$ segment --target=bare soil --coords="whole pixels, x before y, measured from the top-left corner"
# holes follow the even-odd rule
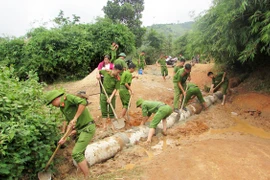
[[[187,122],[177,124],[168,130],[168,135],[164,136],[158,133],[153,138],[153,143],[149,146],[142,145],[145,138],[133,146],[127,147],[112,158],[102,163],[91,166],[91,179],[154,179],[152,180],[161,179],[171,180],[184,179],[251,179],[270,180],[270,98],[269,94],[262,94],[245,90],[246,84],[241,84],[234,88],[225,106],[221,106],[219,102],[199,114],[189,118]],[[138,126],[142,117],[140,109],[135,108],[135,101],[140,97],[148,100],[159,100],[171,105],[173,101],[173,91],[172,76],[173,68],[169,68],[169,75],[164,83],[159,68],[153,65],[147,67],[144,74],[133,80],[132,85],[135,94],[132,98],[130,111],[131,123],[132,126]],[[82,175],[73,164],[71,158],[71,151],[74,143],[71,139],[67,144],[67,148],[61,149],[57,155],[58,159],[54,179],[60,180],[65,179],[82,179]],[[99,87],[96,81],[95,76],[96,70],[88,76],[80,81],[69,83],[59,84],[55,87],[63,87],[70,93],[76,93],[77,91],[84,90],[89,94],[99,93]],[[204,85],[210,85],[211,81],[206,77],[207,72],[214,69],[213,64],[197,64],[192,68],[191,77],[191,81],[203,89]],[[91,103],[88,107],[96,122],[98,127],[93,142],[113,134],[111,132],[103,132],[100,130],[101,124],[100,120],[99,99],[99,95],[90,96]],[[121,110],[121,103],[118,96],[116,111],[120,116]]]

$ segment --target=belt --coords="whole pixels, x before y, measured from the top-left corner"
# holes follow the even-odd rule
[[[94,121],[90,121],[87,125],[95,124],[95,122]]]

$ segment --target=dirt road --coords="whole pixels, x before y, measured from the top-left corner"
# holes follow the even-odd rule
[[[235,88],[226,105],[222,106],[218,103],[201,113],[190,118],[187,122],[177,124],[172,128],[168,130],[168,136],[165,137],[160,134],[155,135],[151,146],[144,146],[141,140],[136,146],[127,147],[113,158],[105,162],[91,166],[91,178],[96,179],[164,179],[168,180],[189,179],[251,179],[270,180],[270,96],[251,92],[243,93],[239,87]],[[135,108],[135,102],[140,97],[149,100],[159,100],[172,105],[173,97],[172,68],[169,68],[170,77],[164,82],[159,74],[159,68],[155,66],[148,66],[144,75],[140,75],[138,79],[134,79],[132,84],[135,94],[133,98],[130,114],[133,126],[138,125],[141,119],[141,114],[140,109]],[[70,146],[60,151],[58,156],[64,154],[57,166],[58,170],[55,175],[54,179],[81,179],[80,173],[76,175],[76,169],[72,164],[70,156],[73,142],[69,142]],[[80,90],[86,90],[88,94],[99,92],[99,88],[96,84],[95,73],[91,73],[88,77],[80,81],[72,83],[57,85],[64,87],[69,92],[74,93]],[[206,75],[208,71],[213,69],[213,64],[197,64],[192,68],[191,77],[191,81],[197,84],[202,89],[205,84],[210,85],[210,81]],[[88,107],[99,127],[100,123],[99,117],[101,112],[98,109],[99,95],[90,97],[92,104]],[[110,135],[110,133],[103,135],[98,127],[95,139]],[[121,104],[118,97],[116,110],[119,115],[121,111]]]

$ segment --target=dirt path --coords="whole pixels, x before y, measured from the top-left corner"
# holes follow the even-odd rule
[[[153,139],[152,146],[144,146],[141,141],[136,145],[131,147],[127,147],[113,158],[103,163],[97,164],[91,167],[92,179],[172,179],[255,179],[270,180],[270,96],[260,94],[252,92],[242,94],[241,91],[236,88],[228,103],[223,107],[218,103],[200,114],[192,117],[185,123],[180,123],[169,129],[167,138],[158,133]],[[159,75],[159,68],[150,65],[144,75],[141,75],[139,79],[134,79],[132,84],[135,94],[132,100],[131,114],[132,125],[138,125],[141,118],[141,113],[139,109],[135,108],[135,101],[140,97],[150,100],[160,100],[172,105],[173,97],[172,68],[169,68],[170,77],[165,83]],[[73,142],[70,142],[69,147],[62,150],[58,155],[64,154],[58,165],[58,172],[54,179],[81,179],[80,175],[76,175],[76,169],[72,164],[70,156]],[[72,83],[57,85],[66,88],[68,92],[74,93],[79,90],[86,90],[88,94],[99,92],[99,87],[96,85],[95,74],[93,73],[81,81]],[[213,68],[213,64],[197,64],[193,67],[191,75],[192,81],[202,88],[206,84],[211,84],[210,80],[206,77],[206,73]],[[98,109],[98,103],[99,95],[90,97],[92,103],[88,108],[99,126],[100,122],[99,120],[100,112]],[[121,104],[118,97],[116,110],[119,115],[121,111]],[[102,135],[98,128],[95,139]],[[108,132],[105,136],[111,135]]]

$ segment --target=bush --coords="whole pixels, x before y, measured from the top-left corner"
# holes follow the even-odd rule
[[[55,141],[59,139],[58,135],[59,131],[57,127],[56,116],[51,116],[48,108],[44,107],[43,89],[43,85],[39,84],[37,76],[35,73],[29,72],[27,81],[20,81],[14,74],[14,68],[1,67],[0,82],[0,92],[1,96],[0,103],[0,163],[0,179],[19,179],[23,176],[27,176],[27,179],[36,179],[37,172],[41,171],[45,166],[52,153],[53,148],[55,148]]]

